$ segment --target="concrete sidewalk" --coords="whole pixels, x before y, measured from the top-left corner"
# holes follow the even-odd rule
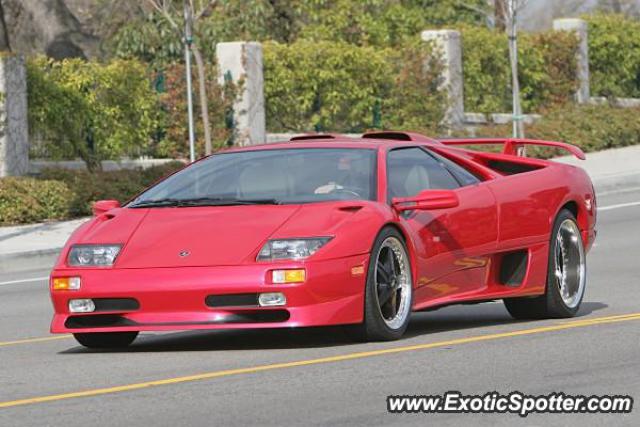
[[[59,252],[73,231],[89,218],[76,219],[78,220],[59,222],[51,222],[19,226],[0,227],[0,273],[11,271],[21,271],[33,269],[35,265],[39,267],[52,266]]]
[[[0,227],[0,272],[11,271],[21,271],[32,269],[34,265],[43,266],[49,266],[53,264],[57,255],[71,233],[82,223],[88,219],[87,218],[65,222],[55,222],[13,227]],[[640,145],[587,154],[587,161],[582,161],[573,157],[561,157],[554,160],[583,167],[587,171],[593,180],[596,191],[600,194],[626,188],[640,187]]]
[[[581,167],[587,171],[593,182],[597,193],[600,194],[626,188],[640,187],[640,145],[626,147],[613,149],[591,153],[587,153],[587,159],[583,161],[571,156],[555,158],[554,160],[564,163],[570,164]]]

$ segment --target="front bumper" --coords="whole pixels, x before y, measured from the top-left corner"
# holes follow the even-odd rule
[[[51,278],[80,276],[82,284],[80,290],[50,291],[55,313],[50,327],[52,333],[111,332],[122,331],[159,331],[205,329],[237,329],[316,326],[360,323],[363,318],[364,296],[368,255],[359,255],[351,257],[325,261],[297,263],[255,264],[240,266],[160,268],[142,269],[56,269],[51,273]],[[256,294],[264,292],[283,292],[287,299],[286,305],[278,307],[240,306],[210,307],[206,301],[209,296]],[[69,313],[68,300],[81,298],[102,299],[133,299],[139,303],[138,307],[121,310],[107,307],[99,312],[84,314]],[[267,276],[272,269],[306,268],[306,282],[299,284],[268,284]]]

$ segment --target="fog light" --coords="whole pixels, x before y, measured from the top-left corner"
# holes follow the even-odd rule
[[[306,273],[304,269],[290,269],[286,270],[272,270],[272,282],[275,284],[300,283],[304,282],[306,278]]]
[[[52,278],[52,286],[53,290],[79,290],[81,286],[81,281],[80,277],[62,277],[58,278]]]
[[[260,306],[281,306],[286,304],[286,296],[282,293],[260,293],[258,300]]]
[[[95,306],[94,302],[90,299],[73,299],[68,302],[69,311],[72,313],[89,313],[95,311]]]

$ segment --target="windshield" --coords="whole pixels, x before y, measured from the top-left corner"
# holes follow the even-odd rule
[[[280,204],[307,203],[332,200],[375,200],[375,188],[376,152],[370,149],[316,148],[296,148],[223,153],[211,156],[171,176],[137,197],[128,207],[146,207],[250,204]]]

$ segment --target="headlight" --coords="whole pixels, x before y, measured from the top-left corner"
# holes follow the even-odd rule
[[[68,255],[67,262],[68,266],[112,266],[121,248],[121,245],[73,245]]]
[[[332,237],[319,237],[315,238],[290,239],[274,240],[268,241],[260,251],[257,257],[257,261],[286,260],[284,259],[299,260],[307,258],[312,255],[329,241]]]

